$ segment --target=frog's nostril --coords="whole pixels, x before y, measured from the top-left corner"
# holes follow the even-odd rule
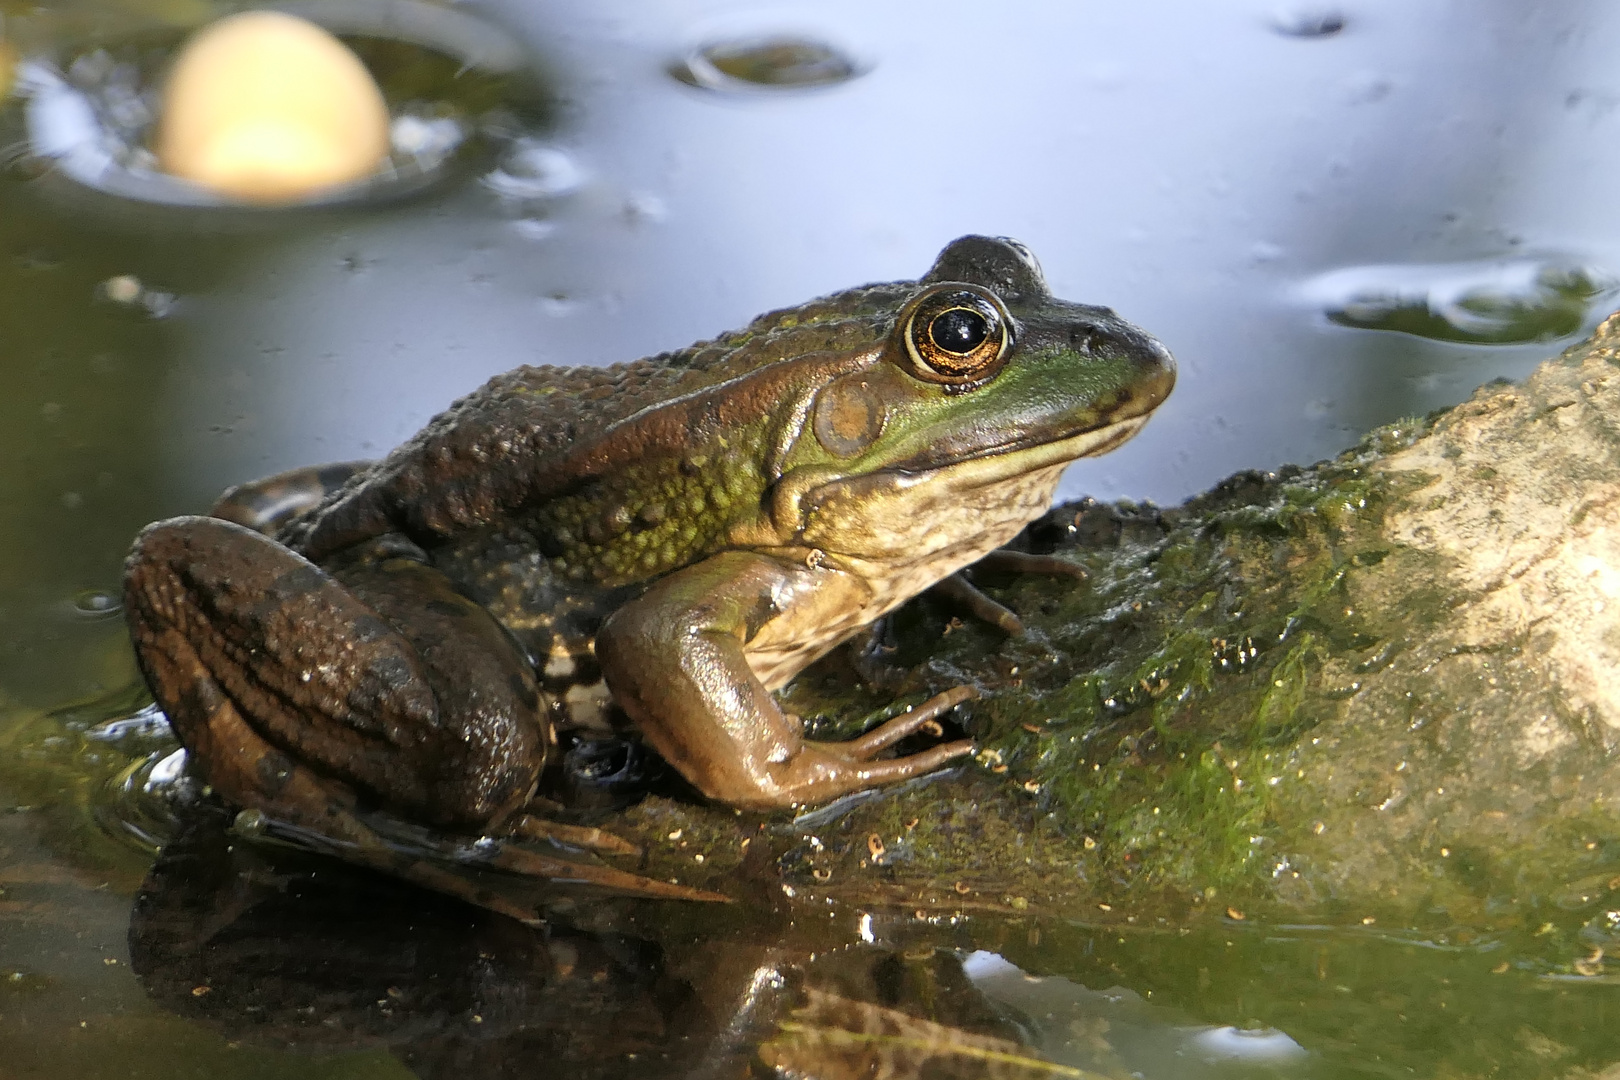
[[[1169,388],[1175,381],[1177,366],[1174,357],[1166,347],[1155,339],[1148,338],[1151,348],[1150,353],[1154,366],[1166,383],[1165,392],[1168,393]]]
[[[1174,372],[1176,365],[1175,360],[1169,349],[1156,339],[1149,338],[1152,347],[1160,366]]]

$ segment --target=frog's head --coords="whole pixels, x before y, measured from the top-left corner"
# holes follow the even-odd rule
[[[820,548],[890,558],[906,550],[955,544],[958,533],[1012,532],[1045,509],[1063,467],[1077,458],[1102,453],[1128,440],[1169,393],[1176,377],[1173,358],[1161,343],[1105,308],[1072,303],[1052,297],[1034,257],[1019,242],[969,235],[951,243],[898,306],[891,331],[869,363],[831,379],[819,389],[786,463],[802,538]]]

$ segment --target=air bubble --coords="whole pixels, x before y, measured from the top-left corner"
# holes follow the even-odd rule
[[[586,180],[586,172],[566,150],[531,139],[519,139],[512,146],[497,169],[485,176],[483,182],[489,189],[502,198],[517,201],[554,200],[568,195],[579,189]]]
[[[235,833],[244,837],[255,837],[262,836],[268,827],[268,817],[259,809],[245,809],[238,813],[233,822],[232,828]]]
[[[121,603],[117,597],[103,590],[87,589],[76,594],[72,601],[74,609],[80,614],[94,618],[106,617],[121,612]]]

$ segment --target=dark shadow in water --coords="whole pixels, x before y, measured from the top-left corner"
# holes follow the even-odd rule
[[[702,1042],[689,1035],[713,1028],[688,983],[666,975],[659,945],[624,934],[590,933],[554,923],[540,930],[329,860],[293,852],[272,852],[232,841],[222,809],[197,810],[154,865],[135,900],[129,939],[131,964],[150,995],[167,1009],[238,1039],[297,1052],[387,1049],[423,1078],[529,1076],[543,1062],[548,1073],[569,1077],[686,1075]]]

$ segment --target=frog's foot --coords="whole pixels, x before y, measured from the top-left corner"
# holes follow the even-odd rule
[[[994,626],[1009,636],[1021,636],[1025,627],[1015,612],[991,598],[975,586],[961,571],[943,579],[932,586],[932,591],[964,609],[975,618]],[[1032,573],[1070,577],[1083,581],[1089,576],[1083,567],[1055,556],[1032,554],[1000,547],[990,552],[974,564],[974,568],[1017,573]]]
[[[542,840],[598,852],[640,857],[642,850],[636,845],[600,828],[563,824],[523,813],[513,821],[511,829],[513,835],[527,839]]]
[[[298,468],[231,487],[221,495],[209,512],[210,516],[234,522],[267,535],[273,534],[287,521],[298,514],[314,508],[330,493],[340,488],[351,478],[371,465],[368,460]]]
[[[834,743],[820,742],[811,744],[827,752],[850,761],[867,761],[899,741],[921,730],[928,729],[928,733],[936,735],[943,733],[937,719],[961,703],[977,697],[977,693],[972,687],[963,685],[941,693],[852,740]],[[972,750],[972,742],[967,742],[968,752]]]
[[[875,761],[857,757],[848,750],[850,744],[806,741],[785,761],[748,777],[746,783],[733,786],[724,800],[735,805],[763,809],[797,808],[823,803],[850,793],[919,777],[938,770],[958,758],[974,753],[976,746],[972,740],[952,741],[909,756]],[[886,735],[887,724],[866,736],[872,738]]]

